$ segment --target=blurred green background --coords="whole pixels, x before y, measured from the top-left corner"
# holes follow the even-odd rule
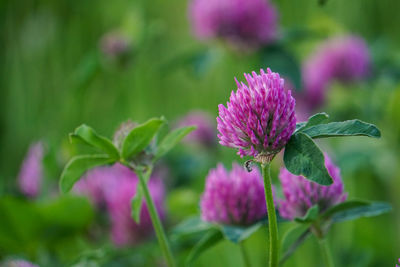
[[[46,160],[47,180],[52,184],[58,180],[62,166],[72,153],[68,141],[68,133],[82,123],[86,123],[109,137],[122,121],[129,119],[141,122],[150,117],[163,115],[172,121],[194,109],[207,110],[216,118],[218,104],[226,102],[235,85],[233,77],[243,78],[243,73],[279,65],[293,81],[300,92],[300,63],[310,54],[317,43],[332,35],[354,33],[364,37],[368,43],[373,61],[372,76],[366,81],[353,85],[333,84],[324,110],[334,119],[346,119],[359,118],[375,124],[382,130],[383,138],[379,140],[369,140],[361,138],[334,140],[321,142],[322,146],[329,151],[342,170],[345,185],[350,197],[391,202],[393,212],[381,216],[335,225],[328,237],[338,266],[393,266],[400,255],[400,151],[400,21],[398,0],[329,0],[321,7],[316,0],[274,0],[279,13],[282,39],[278,50],[262,51],[258,53],[237,53],[218,41],[200,42],[193,36],[188,18],[186,0],[166,1],[156,0],[74,1],[62,0],[22,1],[2,0],[0,4],[0,57],[2,61],[0,80],[0,193],[4,199],[0,210],[10,209],[15,215],[14,225],[2,224],[0,215],[0,233],[13,232],[22,239],[11,241],[14,236],[0,238],[0,259],[13,255],[22,255],[46,266],[67,266],[87,250],[102,248],[93,244],[89,246],[82,236],[86,223],[91,220],[90,209],[77,211],[88,216],[82,220],[69,224],[62,219],[58,224],[50,220],[35,223],[55,228],[63,233],[47,239],[48,243],[42,243],[40,236],[35,235],[36,227],[25,209],[27,203],[11,197],[16,194],[16,178],[19,167],[30,143],[39,139],[47,141],[51,154]],[[240,161],[231,149],[219,148],[212,158],[199,152],[194,158],[202,162],[199,167],[192,169],[191,180],[170,194],[168,204],[172,224],[190,215],[196,215],[198,198],[204,187],[204,179],[208,169],[220,161],[230,164],[233,160]],[[123,64],[107,61],[100,52],[99,43],[104,34],[117,29],[131,38],[132,46],[128,61]],[[194,266],[242,266],[238,250],[235,245],[226,241],[204,253]],[[315,241],[310,238],[285,266],[319,266],[320,256]],[[246,242],[255,266],[262,266],[266,256],[266,234],[262,230]],[[60,205],[54,208],[74,216],[67,199],[51,205],[44,198],[38,205],[42,213],[52,205]],[[158,255],[158,249],[151,243],[134,249],[143,255]],[[131,257],[129,251],[110,251],[114,258]],[[122,259],[118,259],[106,266],[125,266]],[[182,147],[174,155],[191,152]],[[275,161],[274,171],[275,177],[281,164]],[[190,247],[182,249],[182,259]],[[271,58],[271,53],[278,53],[277,59]],[[58,244],[49,251],[48,244]],[[283,224],[280,233],[289,226]],[[98,255],[94,252],[89,253],[96,259]]]

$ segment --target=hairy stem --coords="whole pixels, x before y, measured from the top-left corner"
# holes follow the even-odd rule
[[[277,221],[274,202],[273,200],[272,187],[270,173],[270,163],[266,163],[261,165],[264,182],[265,195],[268,215],[269,237],[269,267],[278,267],[278,234]]]
[[[321,250],[322,256],[326,267],[334,267],[332,256],[327,242],[325,238],[319,238],[319,243]]]
[[[166,259],[167,263],[169,267],[174,267],[175,265],[174,259],[170,248],[168,240],[162,225],[158,214],[151,196],[147,185],[147,181],[151,174],[152,169],[150,167],[146,172],[136,171],[139,178],[140,183],[146,202],[150,215],[155,232],[161,249]]]

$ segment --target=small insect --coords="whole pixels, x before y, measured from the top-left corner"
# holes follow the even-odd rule
[[[245,169],[249,172],[250,172],[254,169],[252,167],[253,161],[254,160],[249,160],[245,162],[244,165]]]

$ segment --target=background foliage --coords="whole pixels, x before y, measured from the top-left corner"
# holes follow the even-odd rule
[[[344,33],[356,33],[367,40],[373,60],[373,69],[370,79],[362,83],[351,85],[333,84],[324,110],[334,119],[358,118],[374,123],[382,130],[383,136],[379,141],[360,138],[324,141],[318,143],[331,153],[342,170],[345,186],[351,197],[391,202],[394,208],[393,212],[382,216],[338,224],[331,231],[328,238],[339,266],[393,266],[400,255],[400,183],[399,174],[400,152],[400,67],[399,0],[328,0],[324,6],[318,5],[317,0],[274,0],[280,15],[283,44],[259,53],[238,53],[218,42],[201,43],[193,37],[187,17],[187,1],[143,1],[75,1],[59,0],[17,1],[5,0],[0,2],[0,56],[2,63],[0,67],[0,128],[0,215],[7,219],[0,219],[0,259],[14,254],[28,257],[45,266],[65,265],[86,261],[122,266],[128,262],[152,266],[153,261],[159,261],[159,252],[155,242],[151,241],[133,250],[116,250],[103,239],[97,243],[89,242],[85,234],[95,215],[86,200],[66,197],[53,201],[49,195],[57,190],[53,185],[60,177],[61,167],[74,152],[68,141],[68,134],[78,125],[85,123],[110,137],[121,121],[130,118],[141,123],[150,117],[163,115],[172,121],[195,109],[207,110],[216,118],[218,104],[226,102],[231,90],[235,89],[234,76],[241,78],[243,73],[270,66],[283,72],[292,78],[297,90],[301,90],[299,68],[303,59],[310,54],[317,43],[329,36]],[[171,172],[168,183],[175,186],[168,198],[169,224],[173,225],[189,215],[197,215],[199,196],[204,186],[204,178],[209,168],[215,166],[217,158],[230,165],[236,157],[233,150],[220,147],[211,155],[201,150],[194,152],[181,145],[166,161],[176,167]],[[31,204],[19,197],[15,186],[18,169],[29,144],[40,139],[47,141],[50,152],[46,159],[47,196]],[[103,34],[117,28],[132,37],[133,47],[129,63],[122,67],[107,63],[99,52],[99,41]],[[236,246],[228,241],[224,241],[199,257],[194,266],[241,266],[241,259]],[[310,238],[285,266],[318,266],[320,258],[315,241]],[[266,256],[266,229],[261,229],[245,243],[255,266],[262,266]],[[193,243],[189,240],[178,244],[183,261]],[[277,159],[273,171],[275,178],[281,163]],[[281,224],[280,234],[291,224]]]

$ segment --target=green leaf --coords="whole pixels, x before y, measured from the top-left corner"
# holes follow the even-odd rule
[[[99,149],[108,154],[111,158],[115,158],[118,159],[119,157],[119,153],[117,149],[110,140],[104,137],[99,135],[90,127],[84,124],[76,128],[76,129],[73,134],[70,135],[71,139],[76,138],[91,146]]]
[[[170,127],[168,122],[166,121],[160,128],[157,133],[155,137],[154,136],[155,143],[155,145],[157,148],[164,139],[170,132]]]
[[[113,248],[108,246],[102,246],[101,248],[97,249],[87,249],[80,253],[79,252],[79,256],[75,258],[75,260],[71,262],[70,267],[83,267],[81,266],[90,267],[99,267],[103,262],[107,261],[108,258],[113,251]]]
[[[310,117],[307,122],[303,123],[299,124],[301,123],[296,124],[296,132],[299,131],[301,131],[307,128],[309,128],[313,126],[325,123],[329,117],[329,115],[325,113],[317,113]],[[298,125],[300,126],[297,126]]]
[[[296,175],[301,175],[312,181],[316,182],[322,185],[329,185],[333,183],[333,181],[328,172],[325,166],[324,159],[324,155],[318,147],[309,136],[306,135],[301,132],[292,135],[292,136],[285,148],[284,156],[284,160],[285,166],[290,172]]]
[[[319,212],[319,208],[318,205],[315,205],[313,206],[307,210],[307,213],[302,217],[296,217],[294,220],[299,223],[310,223],[314,221],[315,221],[318,216]]]
[[[316,125],[323,124],[329,119],[329,115],[327,113],[323,112],[322,113],[318,113],[311,116],[308,120],[307,125],[306,123],[306,128]]]
[[[374,125],[355,119],[357,120],[351,120],[340,122],[333,122],[325,124],[316,125],[306,129],[301,132],[303,132],[312,138],[321,138],[343,136],[365,136],[377,138],[380,138],[381,136],[380,130]]]
[[[140,222],[140,215],[143,198],[143,191],[139,183],[137,185],[135,196],[132,198],[131,203],[131,216],[136,223],[139,224]]]
[[[282,239],[281,248],[283,252],[282,256],[280,260],[280,265],[282,265],[284,261],[286,261],[295,251],[307,238],[311,233],[309,224],[298,224],[288,230],[284,235]]]
[[[58,226],[61,228],[68,228],[81,229],[89,225],[94,217],[94,211],[92,207],[87,198],[78,196],[69,195],[65,195],[51,201],[41,202],[38,205],[38,210],[42,217],[45,223],[53,227]]]
[[[0,223],[0,248],[3,253],[20,253],[29,251],[29,249],[34,244],[39,244],[43,231],[43,220],[39,215],[35,203],[31,201],[19,198],[8,196],[0,196],[0,212],[1,216]]]
[[[75,157],[71,159],[65,167],[61,175],[60,184],[60,189],[62,193],[66,193],[70,191],[75,183],[79,180],[86,171],[92,168],[100,165],[104,165],[113,163],[117,160],[111,158],[107,155],[81,155]]]
[[[165,122],[165,119],[153,118],[142,124],[134,128],[126,137],[123,142],[122,149],[122,156],[124,159],[128,159],[136,155],[146,148],[151,142],[154,137],[160,128]]]
[[[164,155],[175,146],[187,135],[191,132],[197,128],[194,126],[188,126],[171,131],[161,142],[158,147],[155,157],[154,161],[155,161]]]
[[[131,216],[134,220],[135,222],[139,224],[140,222],[140,214],[142,206],[143,196],[143,191],[142,187],[139,182],[137,185],[135,196],[132,198],[131,203]],[[141,170],[137,170],[136,173],[139,176],[147,183],[150,177],[152,170],[150,167],[144,174]]]
[[[349,201],[343,202],[331,207],[327,210],[321,215],[321,218],[325,218],[330,217],[336,213],[345,211],[351,209],[368,205],[370,205],[370,202],[361,200],[351,200]]]
[[[381,202],[374,202],[369,205],[366,205],[362,206],[336,213],[333,217],[333,222],[338,222],[350,220],[354,220],[363,217],[368,217],[377,216],[384,213],[391,211],[392,209],[391,205],[387,203]]]
[[[218,230],[213,229],[208,232],[194,247],[191,251],[187,259],[186,258],[186,263],[189,264],[192,262],[206,250],[211,247],[215,245],[220,241],[224,238],[223,237],[222,233]]]
[[[197,217],[193,217],[184,221],[178,225],[172,230],[171,234],[177,237],[183,236],[186,235],[194,234],[205,231],[209,230],[214,227],[214,225],[204,221],[201,218]]]
[[[246,227],[237,226],[225,225],[221,226],[221,230],[225,237],[227,239],[235,243],[239,243],[249,237],[265,224],[265,221],[261,221]]]
[[[308,122],[300,122],[296,123],[296,126],[295,133],[301,128],[305,126],[307,123]]]

